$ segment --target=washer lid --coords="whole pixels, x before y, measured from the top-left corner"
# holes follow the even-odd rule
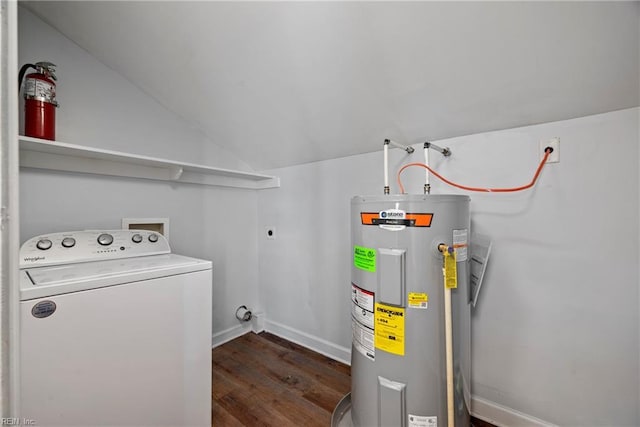
[[[212,266],[211,262],[172,254],[150,256],[89,262],[82,263],[23,269],[21,277],[21,300],[26,300],[122,284],[203,270],[209,270]]]

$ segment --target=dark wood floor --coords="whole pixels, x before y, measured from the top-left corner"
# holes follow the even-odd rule
[[[216,427],[235,426],[310,426],[326,427],[331,425],[331,415],[337,403],[350,389],[350,367],[268,333],[255,334],[249,333],[216,348],[212,351],[213,359],[212,425]]]
[[[212,378],[213,382],[212,401],[212,426],[217,427],[253,426],[294,427],[330,427],[332,413],[337,403],[350,389],[350,367],[271,334],[265,332],[257,335],[249,333],[212,350]],[[473,424],[478,427],[494,427],[490,424],[473,419]]]

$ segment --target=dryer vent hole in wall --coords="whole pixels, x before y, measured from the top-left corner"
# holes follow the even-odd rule
[[[276,231],[275,227],[272,227],[270,226],[265,228],[265,233],[267,237],[267,239],[274,240],[275,240],[276,236]]]

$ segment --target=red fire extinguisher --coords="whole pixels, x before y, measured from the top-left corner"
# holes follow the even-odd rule
[[[20,69],[19,76],[19,87],[22,86],[22,82],[24,75],[28,68],[32,68],[37,71],[26,75],[24,87],[25,111],[25,128],[24,132],[26,136],[51,140],[55,140],[55,116],[58,105],[56,100],[55,65],[49,62],[39,62],[35,64],[26,64]]]

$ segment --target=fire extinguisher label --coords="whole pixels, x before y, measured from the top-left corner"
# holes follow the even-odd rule
[[[55,96],[55,86],[45,81],[37,79],[26,79],[24,87],[24,93],[25,97],[45,100],[49,102],[54,102]]]

